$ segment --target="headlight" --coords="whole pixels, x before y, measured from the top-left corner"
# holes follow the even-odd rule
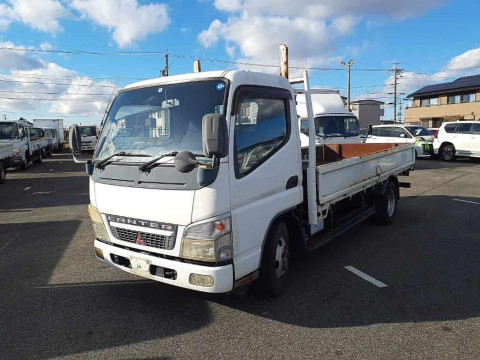
[[[14,152],[18,155],[22,155],[22,149],[15,149]]]
[[[182,242],[181,257],[183,258],[202,261],[217,262],[225,261],[231,259],[233,254],[231,230],[231,217],[193,225],[187,228]]]
[[[110,240],[107,231],[100,213],[96,207],[91,204],[89,204],[88,209],[89,214],[92,221],[94,233],[97,239],[110,242]]]

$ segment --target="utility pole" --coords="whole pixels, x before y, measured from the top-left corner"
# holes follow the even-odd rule
[[[404,70],[398,68],[398,63],[395,63],[395,68],[393,69],[394,73],[394,97],[393,101],[394,105],[394,109],[393,113],[394,117],[394,124],[398,123],[397,122],[397,94],[398,78],[401,73]]]
[[[347,68],[348,75],[347,76],[347,111],[351,111],[350,102],[351,96],[350,98],[350,93],[351,73],[351,67],[354,63],[354,61],[353,59],[349,59],[348,63],[345,63],[343,60],[341,63],[342,66]]]
[[[168,76],[169,76],[169,59],[168,48],[167,51],[165,55],[165,67],[162,71],[161,69],[161,74],[163,77]]]

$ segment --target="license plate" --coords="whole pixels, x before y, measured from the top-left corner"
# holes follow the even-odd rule
[[[149,272],[150,261],[144,259],[132,257],[131,259],[130,257],[130,261],[132,269],[139,269],[144,271]]]

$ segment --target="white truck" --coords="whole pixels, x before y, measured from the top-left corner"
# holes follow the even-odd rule
[[[364,142],[360,136],[359,122],[355,114],[345,109],[345,105],[338,91],[330,89],[312,89],[315,93],[311,93],[312,108],[315,124],[316,144],[334,144],[357,143]],[[296,109],[299,120],[301,148],[307,148],[309,145],[309,124],[305,94],[297,94],[296,99],[297,104]]]
[[[87,152],[93,152],[96,146],[97,142],[97,130],[96,126],[91,126],[81,125],[79,126],[78,126],[82,141],[82,151]]]
[[[0,121],[0,132],[2,132],[2,138],[0,138],[0,143],[11,145],[14,154],[9,163],[10,166],[17,166],[26,169],[30,162],[41,163],[44,156],[47,143],[40,128],[36,130],[24,119],[16,120]]]
[[[52,139],[52,151],[57,152],[62,151],[64,146],[65,140],[63,128],[63,119],[33,119],[33,126],[41,128],[46,130],[47,136]],[[54,128],[54,131],[50,130]],[[51,137],[49,136],[51,133]]]
[[[395,218],[400,187],[410,184],[398,181],[398,175],[408,175],[415,163],[413,144],[348,144],[316,145],[314,120],[308,75],[291,83],[303,84],[303,89],[294,89],[288,79],[279,76],[245,71],[216,71],[159,78],[136,83],[121,90],[107,110],[93,159],[85,163],[90,179],[90,199],[89,212],[93,225],[95,254],[101,262],[130,273],[180,287],[212,293],[223,293],[252,282],[259,291],[271,296],[282,294],[292,250],[313,250],[369,217],[374,215],[379,223],[390,224]],[[309,128],[309,147],[301,149],[295,94],[305,94]],[[70,146],[74,153],[82,152],[81,136],[77,125],[70,127]]]
[[[0,184],[3,184],[5,182],[6,174],[6,170],[10,165],[10,163],[14,155],[13,148],[13,144],[10,142],[2,142],[3,137],[4,133],[3,134],[4,127],[2,127],[0,122]]]

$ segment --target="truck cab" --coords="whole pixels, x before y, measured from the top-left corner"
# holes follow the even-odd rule
[[[287,78],[267,74],[241,71],[218,71],[181,75],[149,80],[130,85],[121,90],[107,110],[93,159],[85,164],[90,178],[90,200],[89,211],[95,235],[94,247],[97,258],[104,263],[130,273],[165,283],[199,291],[221,293],[255,281],[260,290],[275,296],[281,293],[292,248],[312,249],[327,239],[319,236],[328,235],[332,238],[346,229],[331,221],[332,207],[346,201],[361,207],[345,217],[349,226],[375,213],[374,207],[381,200],[378,210],[390,221],[394,217],[398,195],[396,175],[408,171],[413,164],[411,147],[376,146],[372,156],[357,157],[373,150],[342,147],[330,150],[328,159],[317,156],[316,145],[311,141],[305,155],[301,147],[294,89]],[[69,129],[70,145],[74,153],[83,150],[81,129],[75,125]],[[305,73],[304,82],[309,123],[313,125],[308,78]],[[346,159],[343,166],[335,161]],[[321,182],[321,176],[331,180]]]
[[[82,139],[82,151],[88,151],[93,152],[96,146],[97,140],[97,130],[96,126],[79,126],[80,132]]]
[[[313,112],[315,121],[315,138],[317,144],[360,143],[362,139],[360,135],[359,122],[355,114],[345,109],[345,105],[338,91],[327,89],[311,89],[316,92],[311,95]],[[296,108],[299,119],[301,147],[306,149],[309,143],[308,136],[309,131],[308,118],[305,96],[304,94],[296,94],[296,100],[297,104]]]

